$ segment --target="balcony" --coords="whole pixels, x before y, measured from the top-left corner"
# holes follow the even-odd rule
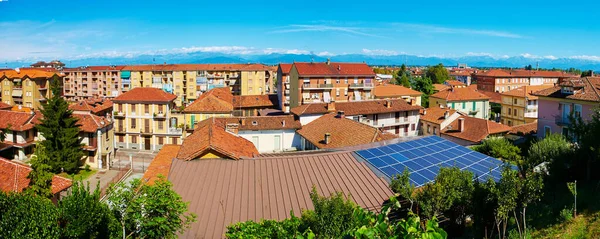
[[[556,125],[563,126],[567,126],[571,124],[569,117],[565,115],[558,115],[556,116],[555,117],[555,121]]]
[[[349,88],[352,89],[370,89],[374,87],[373,84],[374,83],[355,83],[351,84]]]
[[[476,110],[469,110],[468,113],[470,115],[476,115],[479,111],[479,109],[474,109]]]
[[[333,88],[333,84],[303,84],[303,89],[323,89],[323,90],[327,89],[331,89]]]
[[[114,112],[114,117],[117,118],[125,118],[126,116],[125,112],[117,111]]]
[[[168,128],[168,134],[175,135],[181,135],[183,134],[183,130],[182,128],[178,128],[170,127],[172,128]]]
[[[153,130],[150,128],[147,127],[145,128],[140,129],[140,134],[145,135],[151,135],[153,134]]]
[[[155,113],[153,114],[153,118],[158,119],[164,119],[166,118],[166,114],[162,112],[158,112],[160,113]]]

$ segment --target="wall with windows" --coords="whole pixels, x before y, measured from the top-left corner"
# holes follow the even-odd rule
[[[265,153],[287,151],[295,149],[297,150],[301,149],[301,137],[295,133],[295,130],[291,129],[289,130],[271,130],[249,131],[244,131],[242,130],[238,131],[238,135],[252,142],[260,153]]]
[[[569,115],[580,115],[585,120],[589,120],[593,112],[593,108],[597,106],[598,102],[579,101],[575,100],[561,99],[546,97],[540,97],[538,107],[538,137],[542,138],[549,133],[559,133],[563,134],[568,133],[568,130],[570,123]]]

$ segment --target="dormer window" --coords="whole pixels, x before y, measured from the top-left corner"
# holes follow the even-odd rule
[[[566,94],[572,95],[573,93],[573,87],[569,86],[565,86],[561,87],[561,93]]]

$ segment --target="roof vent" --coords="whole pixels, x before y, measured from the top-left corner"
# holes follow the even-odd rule
[[[331,138],[331,134],[329,133],[325,133],[324,138],[324,144],[326,144],[326,145],[330,143],[331,139],[329,138]]]
[[[335,117],[340,118],[344,118],[345,116],[345,115],[344,111],[338,111],[337,116]]]
[[[330,58],[327,58],[326,64],[329,65],[330,65],[331,61],[330,63]]]
[[[258,122],[256,121],[252,121],[252,125],[256,126],[257,124],[258,126]]]

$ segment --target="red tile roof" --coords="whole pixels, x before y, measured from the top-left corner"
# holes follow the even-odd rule
[[[452,86],[467,86],[464,83],[456,80],[448,80],[444,83],[447,85]]]
[[[77,72],[96,71],[121,71],[126,66],[81,66],[83,67],[68,68],[64,68],[63,71],[68,72]]]
[[[299,129],[302,127],[299,121],[294,119],[294,116],[290,115],[283,116],[268,116],[246,117],[237,117],[219,118],[215,119],[218,124],[223,127],[227,127],[228,124],[236,125],[238,130],[272,130],[295,129]]]
[[[457,138],[475,143],[478,143],[492,134],[506,133],[510,131],[511,127],[491,121],[467,116],[462,116],[458,119],[464,119],[464,129],[462,132],[458,130],[459,128],[459,120],[457,119],[451,123],[448,127],[443,129],[440,133],[443,135],[445,135]]]
[[[278,65],[281,69],[283,74],[289,74],[292,67],[292,64],[288,64],[282,63]]]
[[[456,101],[463,101],[484,100],[488,100],[491,98],[486,95],[470,87],[465,87],[461,88],[453,88],[437,92],[429,97],[443,99],[449,102]]]
[[[37,124],[39,123],[39,119],[41,116],[41,112],[28,112],[30,113],[22,112],[18,112],[7,110],[0,110],[0,129],[8,129],[16,131],[23,131],[31,129]]]
[[[442,91],[450,88],[449,87],[449,86],[442,84],[433,84],[434,90],[440,92],[438,91]]]
[[[403,86],[397,85],[393,85],[389,84],[387,85],[381,85],[375,86],[372,92],[374,97],[379,98],[396,98],[404,96],[421,96],[422,94],[421,92],[407,88]]]
[[[8,70],[0,71],[0,79],[4,78],[15,79],[32,78],[30,79],[37,78],[51,78],[58,74],[55,72],[36,69],[20,69],[19,72],[18,72],[14,70]]]
[[[1,102],[0,103],[0,110],[9,109],[13,108],[12,107],[11,105]]]
[[[15,162],[0,157],[0,190],[7,192],[21,192],[28,187],[30,181],[27,177],[29,173],[32,169],[28,166]],[[64,178],[60,176],[54,175],[52,179],[51,188],[53,194],[55,194],[65,190],[72,185],[72,181],[68,179]]]
[[[501,93],[502,95],[509,96],[520,97],[524,98],[526,97],[529,99],[533,100],[539,98],[536,96],[530,95],[534,92],[554,87],[553,86],[543,85],[539,85],[537,86],[524,86],[505,92]]]
[[[276,94],[270,94],[268,95],[252,95],[234,96],[232,103],[235,108],[278,108],[278,99]]]
[[[516,77],[525,78],[534,77],[557,78],[562,78],[573,77],[573,75],[571,74],[559,71],[541,71],[531,70],[533,71],[525,70],[512,70],[496,69],[492,69],[487,71],[480,71],[477,73],[475,73],[475,76],[481,76],[502,77],[509,78]]]
[[[324,114],[328,112],[343,111],[347,116],[370,114],[386,113],[408,111],[412,111],[421,109],[421,106],[408,104],[404,99],[390,99],[386,100],[370,100],[346,102],[334,102],[332,105],[335,109],[328,109],[328,103],[314,103],[302,105],[291,109],[290,112],[298,116],[314,114]],[[388,103],[392,103],[390,107],[386,107]]]
[[[277,157],[235,161],[214,159],[210,160],[185,161],[175,160],[172,165],[169,179],[173,184],[173,188],[189,205],[190,211],[199,217],[179,238],[224,238],[226,227],[234,223],[252,220],[257,222],[266,219],[282,220],[290,216],[290,211],[294,212],[295,216],[300,216],[302,210],[314,208],[309,196],[314,185],[319,195],[329,196],[336,192],[342,192],[362,208],[377,212],[381,210],[381,206],[393,193],[386,182],[375,174],[362,162],[358,162],[350,151],[318,154],[296,155],[289,157]]]
[[[137,87],[122,94],[113,99],[114,102],[124,102],[147,103],[166,103],[171,102],[177,98],[176,95],[168,93],[162,90],[157,88],[147,87]]]
[[[330,113],[322,116],[303,126],[297,133],[320,149],[331,148],[337,148],[365,144],[389,139],[397,136],[391,136],[383,133],[376,128],[343,117],[339,117],[334,113]],[[325,145],[324,138],[326,133],[330,133],[330,142]]]
[[[229,88],[230,87],[224,87],[220,88],[215,88],[206,92],[184,109],[184,113],[231,113],[233,110],[232,100],[233,102],[233,96]]]
[[[450,116],[457,112],[456,110],[449,108],[442,108],[438,106],[439,107],[432,107],[425,109],[423,109],[421,114],[420,116],[420,120],[437,124],[441,124],[442,122],[446,120],[446,118],[444,118],[446,112],[448,112],[448,116]]]
[[[296,62],[294,64],[300,76],[370,76],[375,77],[375,73],[367,64],[363,63],[343,63],[331,62],[330,64],[324,63],[306,63]]]
[[[78,124],[81,131],[89,133],[93,133],[97,132],[97,130],[107,127],[113,123],[109,120],[109,119],[95,115],[91,114],[80,114],[74,113],[73,117],[78,119],[77,125]]]
[[[600,77],[585,77],[583,78],[577,78],[567,79],[566,82],[571,81],[576,81],[581,82],[579,84],[583,84],[583,88],[578,90],[573,94],[562,94],[560,85],[535,92],[531,95],[548,97],[555,98],[560,98],[585,101],[600,102]]]
[[[158,179],[158,176],[161,175],[167,179],[169,175],[170,170],[173,160],[176,160],[176,158],[181,146],[179,145],[164,145],[160,150],[151,163],[148,167],[142,178],[143,180],[147,181],[147,183],[151,184]]]
[[[525,135],[536,134],[537,132],[537,122],[533,122],[531,123],[514,126],[512,126],[512,128],[509,132],[509,134],[518,135]]]
[[[253,143],[241,137],[226,131],[224,127],[214,122],[214,118],[209,118],[209,119],[199,122],[193,133],[185,138],[178,154],[176,158],[183,160],[193,160],[207,153],[217,153],[224,157],[237,160],[243,158],[249,158],[258,155],[258,152]]]

